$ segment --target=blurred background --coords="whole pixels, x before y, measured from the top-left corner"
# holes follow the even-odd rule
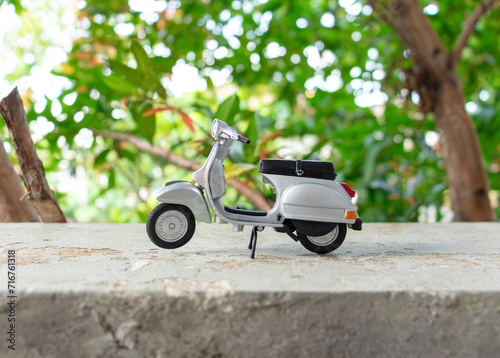
[[[273,201],[272,189],[262,183],[257,168],[259,159],[267,157],[328,160],[334,163],[339,179],[356,189],[356,204],[363,221],[452,221],[453,215],[441,144],[432,113],[410,80],[411,65],[409,53],[396,32],[379,17],[368,1],[342,0],[338,1],[190,0],[13,0],[0,2],[0,98],[6,97],[16,85],[22,96],[35,145],[44,164],[47,178],[67,218],[78,221],[143,222],[156,203],[149,195],[168,180],[191,180],[193,162],[203,163],[211,148],[210,126],[214,116],[226,121],[252,140],[248,147],[235,142],[226,165],[226,177],[238,177],[241,183]],[[498,38],[500,23],[497,10],[479,20],[457,67],[464,93],[466,111],[472,118],[480,141],[488,180],[491,205],[499,217],[500,147]],[[448,49],[460,33],[462,24],[478,3],[474,1],[420,1],[424,13]],[[255,201],[228,187],[225,205],[254,208]],[[6,126],[0,120],[0,136],[13,163],[17,163]]]

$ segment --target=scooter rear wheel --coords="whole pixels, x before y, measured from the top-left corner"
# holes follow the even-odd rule
[[[167,204],[163,203],[155,207],[149,214],[146,226],[147,233],[151,241],[156,245],[165,249],[173,249],[178,248],[186,244],[192,237],[194,233],[196,224],[194,216],[189,208],[183,205]]]
[[[297,230],[297,235],[301,244],[307,249],[312,252],[319,254],[325,254],[331,252],[335,250],[341,246],[345,238],[346,234],[346,224],[340,223],[335,226],[335,228],[326,234],[321,236],[316,236],[306,235]]]

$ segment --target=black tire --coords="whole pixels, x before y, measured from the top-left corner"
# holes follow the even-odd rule
[[[309,236],[297,231],[297,235],[301,244],[308,250],[315,253],[320,254],[325,254],[331,252],[335,250],[341,246],[345,238],[346,234],[346,224],[342,223],[338,223],[333,230],[325,235],[321,236]]]
[[[149,215],[146,225],[147,234],[153,243],[158,246],[165,249],[173,249],[178,248],[186,244],[192,237],[195,231],[196,224],[194,216],[190,209],[183,205],[167,204],[163,203],[154,208]]]

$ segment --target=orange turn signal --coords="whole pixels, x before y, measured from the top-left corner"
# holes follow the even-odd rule
[[[345,219],[357,219],[358,217],[356,213],[356,211],[351,211],[347,210],[345,215]]]

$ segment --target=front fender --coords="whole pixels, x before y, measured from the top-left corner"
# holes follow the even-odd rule
[[[211,223],[211,216],[204,196],[202,190],[191,183],[186,181],[175,181],[167,183],[161,188],[151,194],[159,201],[164,203],[184,205],[190,209],[195,217],[195,219],[201,222]]]

